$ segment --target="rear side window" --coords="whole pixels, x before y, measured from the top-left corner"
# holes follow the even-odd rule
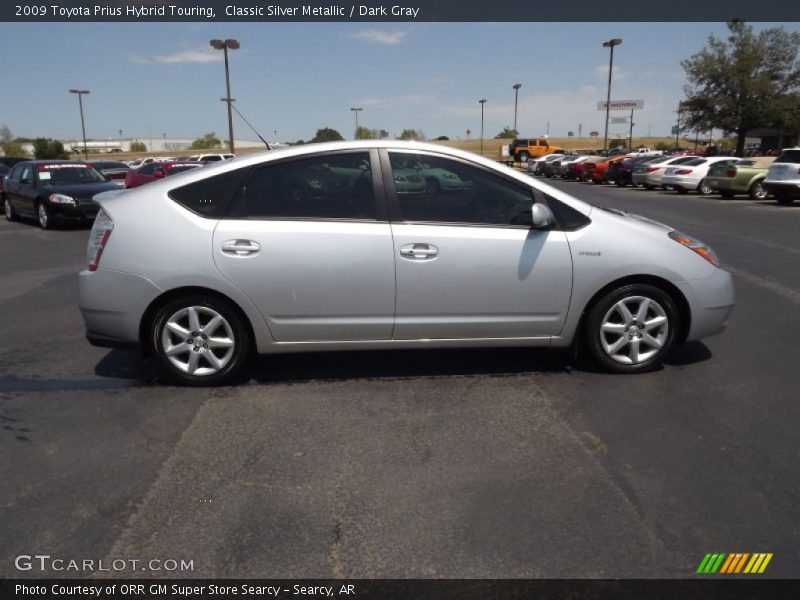
[[[800,163],[800,150],[783,150],[775,161],[777,163],[793,163],[795,164]]]
[[[345,153],[323,155],[272,164],[256,169],[247,182],[242,197],[243,216],[247,218],[274,219],[336,219],[377,220],[369,152],[349,152]]]
[[[168,194],[172,200],[198,215],[208,218],[221,218],[227,210],[234,196],[238,191],[248,169],[239,169],[203,179],[172,190]]]

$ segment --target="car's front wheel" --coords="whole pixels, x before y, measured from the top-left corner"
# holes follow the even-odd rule
[[[39,201],[37,205],[37,216],[38,222],[41,228],[46,230],[52,228],[52,216],[51,212],[49,208],[44,201]]]
[[[191,386],[217,385],[229,382],[247,362],[251,344],[249,331],[237,313],[226,303],[211,296],[193,295],[169,302],[159,309],[153,321],[150,339],[152,349],[162,372],[167,378],[175,382]]]
[[[608,371],[620,373],[633,373],[651,370],[659,366],[674,344],[679,324],[678,311],[671,297],[661,289],[651,285],[635,284],[620,287],[607,293],[592,306],[586,316],[584,333],[588,350],[595,362]]]

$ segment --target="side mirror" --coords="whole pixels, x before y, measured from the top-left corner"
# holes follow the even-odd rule
[[[555,218],[551,210],[545,204],[535,203],[532,206],[532,229],[542,230],[547,229],[555,223]]]

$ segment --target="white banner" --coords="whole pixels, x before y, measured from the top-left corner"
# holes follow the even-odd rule
[[[644,100],[611,100],[610,110],[623,110],[642,109],[644,106]],[[597,104],[597,110],[603,111],[606,110],[606,101],[599,101]]]
[[[624,124],[628,123],[628,117],[612,117],[611,119],[611,123],[614,124]]]

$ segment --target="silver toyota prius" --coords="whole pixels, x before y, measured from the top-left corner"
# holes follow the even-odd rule
[[[686,234],[640,216],[589,205],[528,176],[470,153],[435,145],[395,141],[366,141],[308,145],[253,155],[194,170],[130,190],[111,191],[94,197],[101,205],[87,248],[88,267],[79,276],[80,306],[91,344],[110,347],[137,347],[154,358],[168,379],[191,386],[229,382],[252,354],[421,347],[571,346],[577,343],[604,369],[625,374],[655,369],[675,345],[723,331],[734,302],[731,277],[708,246]],[[441,186],[441,178],[450,178],[459,185]]]

